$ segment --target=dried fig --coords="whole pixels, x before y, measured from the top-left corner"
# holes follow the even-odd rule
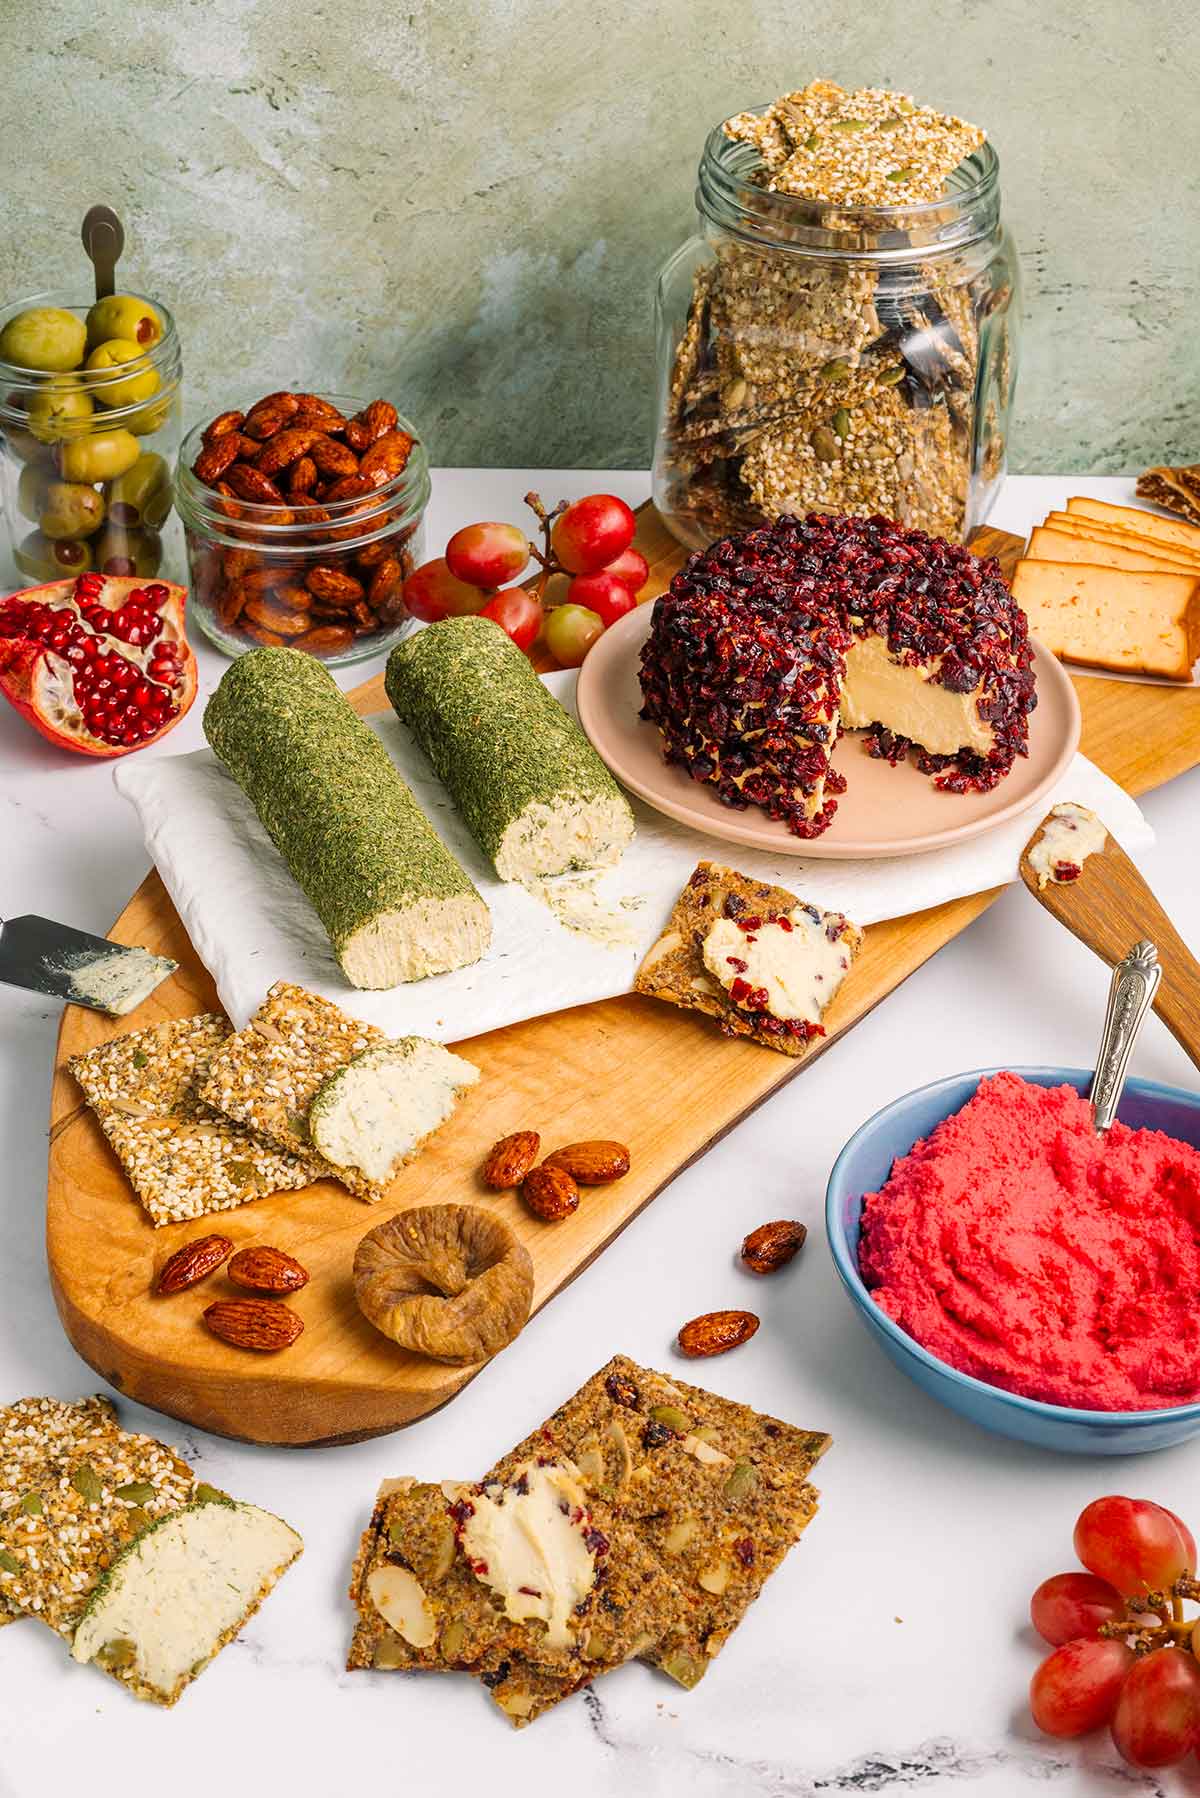
[[[508,1226],[493,1213],[473,1206],[444,1204],[418,1207],[400,1213],[371,1230],[357,1245],[353,1273],[357,1303],[369,1322],[400,1345],[440,1361],[462,1365],[485,1361],[514,1339],[529,1317],[533,1287],[532,1259]]]

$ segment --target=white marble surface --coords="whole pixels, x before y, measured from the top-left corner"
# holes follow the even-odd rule
[[[1013,890],[831,1051],[684,1174],[448,1408],[402,1435],[336,1451],[272,1452],[226,1443],[123,1404],[127,1420],[177,1443],[212,1482],[280,1511],[303,1531],[308,1551],[257,1618],[170,1713],[139,1705],[96,1673],[72,1668],[57,1640],[28,1622],[0,1631],[0,1798],[126,1798],[259,1793],[508,1794],[551,1786],[592,1797],[801,1798],[820,1793],[1133,1793],[1197,1787],[1124,1770],[1105,1740],[1060,1747],[1034,1735],[1023,1698],[1037,1652],[1025,1621],[1028,1594],[1042,1576],[1071,1564],[1070,1527],[1083,1502],[1109,1489],[1152,1497],[1199,1520],[1200,1443],[1146,1459],[1106,1463],[1033,1452],[981,1434],[928,1401],[875,1351],[836,1283],[821,1225],[824,1180],[837,1150],[861,1120],[905,1088],[984,1063],[1089,1060],[1108,982],[1101,966],[1020,890]],[[347,1566],[378,1478],[404,1470],[426,1477],[475,1474],[617,1349],[669,1369],[673,1331],[686,1316],[720,1305],[753,1305],[764,1325],[751,1344],[707,1370],[712,1387],[833,1433],[819,1517],[698,1690],[689,1695],[635,1665],[521,1734],[512,1734],[465,1679],[345,1675]],[[0,913],[36,910],[104,931],[146,870],[133,812],[115,797],[106,768],[55,754],[6,711],[0,717]],[[94,1391],[99,1382],[65,1342],[46,1282],[42,1229],[46,1105],[57,1010],[11,989],[0,989],[0,1396]],[[639,474],[446,471],[436,477],[430,542],[474,516],[515,516],[531,480],[550,498],[608,486],[636,502],[648,488]],[[1200,772],[1192,772],[1143,802],[1159,837],[1146,871],[1185,936],[1200,942],[1196,833]],[[754,1283],[733,1262],[743,1233],[777,1215],[804,1218],[811,1232],[803,1258],[775,1281]],[[1072,490],[1122,498],[1128,482],[1012,479],[993,521],[1021,529]],[[1137,1072],[1194,1087],[1197,1072],[1153,1017],[1138,1053]],[[158,753],[199,745],[202,699]],[[211,691],[225,664],[201,648],[202,692]]]

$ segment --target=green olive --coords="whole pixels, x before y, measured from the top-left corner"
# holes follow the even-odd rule
[[[51,541],[38,530],[26,536],[14,550],[14,559],[20,571],[35,581],[48,581],[87,571],[92,565],[92,547],[88,542],[77,540]]]
[[[26,409],[31,433],[43,443],[53,443],[64,437],[75,436],[88,429],[94,408],[91,396],[74,378],[62,377],[35,392],[30,398]]]
[[[131,342],[138,346],[139,353],[153,348],[163,337],[163,320],[155,307],[135,296],[113,295],[96,302],[88,312],[86,330],[87,347],[92,348],[115,339]]]
[[[17,506],[24,517],[36,523],[40,517],[45,505],[48,488],[55,481],[53,468],[43,463],[30,463],[22,469],[18,482],[17,493]]]
[[[141,407],[123,420],[124,427],[138,436],[145,436],[153,434],[160,430],[169,418],[173,402],[173,395],[169,393]]]
[[[71,438],[60,443],[57,453],[59,469],[64,480],[85,483],[114,480],[132,468],[142,454],[137,438],[126,429],[115,430]]]
[[[165,458],[152,451],[142,453],[132,468],[114,480],[109,490],[109,518],[113,524],[128,528],[144,525],[157,529],[165,520],[171,508],[173,494],[169,469]]]
[[[111,379],[111,371],[127,363],[144,362],[145,352],[133,341],[113,339],[99,345],[87,358],[86,370],[101,377],[91,386],[95,399],[107,407],[122,407],[138,405],[149,400],[158,392],[161,383],[157,369],[147,366],[123,379]]]
[[[157,573],[161,562],[161,540],[155,531],[124,529],[110,522],[93,542],[95,565],[103,573],[113,576],[135,576],[145,579]]]
[[[106,508],[104,496],[94,486],[64,481],[53,481],[47,488],[44,507],[39,520],[41,530],[46,537],[56,540],[89,537],[100,527],[105,518]]]
[[[20,313],[9,320],[0,332],[0,360],[28,369],[57,372],[75,369],[83,362],[87,333],[83,322],[68,310],[51,307],[34,307]]]

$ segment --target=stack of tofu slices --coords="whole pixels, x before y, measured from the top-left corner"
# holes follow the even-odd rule
[[[1082,666],[1188,682],[1200,654],[1200,527],[1147,510],[1079,497],[1068,500],[1066,510],[1053,512],[1032,532],[1026,554],[1014,577],[1011,589],[1027,614],[1032,635],[1056,655]]]

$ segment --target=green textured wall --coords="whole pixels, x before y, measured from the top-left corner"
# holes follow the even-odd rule
[[[652,434],[651,294],[657,263],[690,229],[694,166],[709,123],[822,73],[844,83],[893,84],[985,124],[1000,153],[1007,214],[1023,254],[1027,315],[1012,462],[1018,469],[1123,471],[1156,459],[1200,459],[1200,54],[1192,0],[893,0],[844,7],[808,0],[671,0],[654,8],[607,0],[407,0],[397,9],[345,0],[1,0],[6,37],[3,296],[72,281],[80,274],[77,224],[88,202],[104,199],[122,211],[129,231],[128,278],[173,306],[185,341],[187,419],[292,380],[367,395],[389,393],[423,426],[437,462],[644,466]]]

